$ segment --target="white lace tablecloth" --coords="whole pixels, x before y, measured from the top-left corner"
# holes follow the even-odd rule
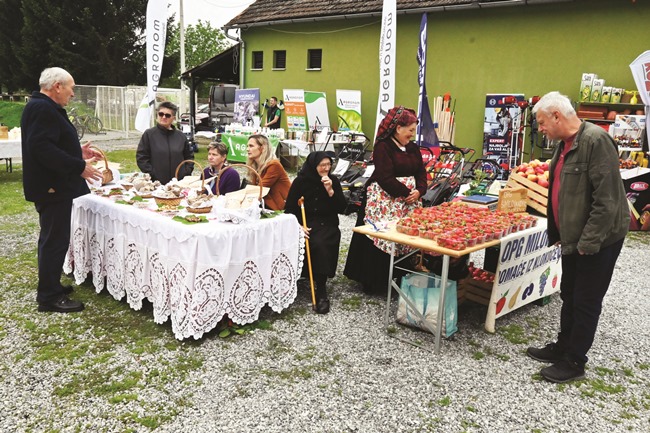
[[[213,221],[189,225],[182,224],[155,212],[115,203],[107,198],[89,194],[75,199],[73,207],[71,241],[64,265],[64,272],[73,274],[78,285],[91,273],[96,292],[101,292],[105,287],[114,298],[120,300],[125,296],[129,305],[138,311],[146,297],[153,305],[155,323],[163,323],[170,317],[174,335],[179,339],[193,337],[197,339],[215,327],[225,314],[235,323],[244,324],[257,320],[262,307],[267,304],[276,312],[282,311],[294,301],[297,293],[296,280],[300,276],[304,251],[304,235],[294,215],[280,215],[273,218],[238,225]]]

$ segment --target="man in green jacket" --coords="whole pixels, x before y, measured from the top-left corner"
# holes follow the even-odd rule
[[[541,370],[541,375],[548,381],[562,383],[583,378],[585,365],[588,359],[586,355],[593,343],[604,298],[609,286],[615,265],[629,227],[630,219],[626,195],[619,170],[618,150],[614,141],[602,128],[579,119],[569,99],[557,92],[551,92],[541,98],[533,109],[540,131],[553,140],[561,140],[554,153],[550,169],[549,199],[547,208],[549,245],[560,244],[562,248],[561,308],[560,329],[557,340],[541,348],[528,347],[527,354],[534,359],[554,364]]]

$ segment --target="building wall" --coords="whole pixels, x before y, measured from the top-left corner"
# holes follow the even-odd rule
[[[606,79],[606,84],[629,89],[636,89],[628,64],[650,47],[650,3],[643,0],[579,0],[574,2],[428,13],[427,89],[430,98],[449,92],[456,101],[456,145],[480,149],[482,144],[485,93],[522,93],[529,97],[557,89],[575,100],[578,94],[581,72],[593,72]],[[275,94],[280,98],[284,87],[327,92],[330,122],[335,126],[335,92],[337,88],[361,90],[364,132],[370,136],[374,133],[378,88],[378,52],[380,21],[378,17],[361,20],[329,20],[278,26],[256,27],[243,31],[243,39],[246,43],[244,85],[248,88],[260,87],[263,99]],[[416,108],[418,95],[416,53],[421,15],[398,15],[397,31],[396,103]],[[323,48],[323,66],[321,71],[305,71],[308,48]],[[272,71],[273,49],[287,50],[287,66],[285,71]],[[264,51],[264,71],[250,71],[252,51]]]

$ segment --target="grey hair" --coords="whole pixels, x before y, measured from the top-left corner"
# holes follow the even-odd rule
[[[535,105],[532,110],[532,113],[535,114],[540,111],[544,112],[546,114],[550,114],[554,111],[558,111],[566,117],[577,115],[576,114],[575,110],[570,100],[567,96],[562,94],[557,91],[552,91],[543,96]]]
[[[41,89],[46,90],[50,90],[56,83],[67,84],[72,80],[71,74],[64,69],[57,67],[51,67],[43,70],[40,76],[39,81],[39,85]]]

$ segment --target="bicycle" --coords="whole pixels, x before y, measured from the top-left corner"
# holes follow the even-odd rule
[[[76,125],[80,125],[84,128],[82,129],[80,140],[85,130],[93,134],[99,134],[103,129],[103,125],[102,121],[98,117],[87,114],[77,114],[75,107],[70,110],[69,115],[71,121],[77,130],[79,136],[79,130]]]

